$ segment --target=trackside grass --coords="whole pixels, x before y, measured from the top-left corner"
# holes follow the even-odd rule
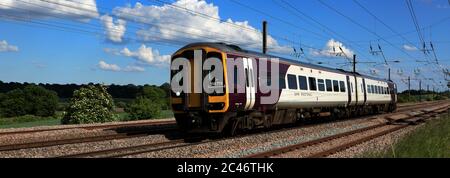
[[[450,158],[450,118],[449,114],[443,114],[439,119],[433,120],[428,122],[423,126],[412,132],[403,138],[402,138],[395,144],[383,152],[370,152],[363,155],[362,157],[394,158]]]

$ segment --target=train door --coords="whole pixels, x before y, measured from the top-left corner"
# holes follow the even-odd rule
[[[353,88],[354,86],[355,92],[354,90],[355,94],[355,106],[359,105],[358,104],[358,99],[359,101],[358,97],[359,93],[358,90],[359,92],[358,87],[358,81],[356,75],[354,77],[355,81],[354,79],[355,82]]]
[[[246,91],[246,100],[245,109],[247,110],[251,110],[253,107],[255,103],[256,86],[255,81],[253,65],[252,59],[244,58],[243,60],[244,64],[245,76],[246,85],[245,83]]]
[[[350,77],[348,76],[346,76],[347,88],[348,88],[347,93],[348,91],[348,101],[347,105],[350,105],[352,101],[352,93],[353,89],[350,82]]]
[[[364,106],[366,104],[367,100],[367,94],[365,80],[366,79],[362,78],[362,91],[364,95]]]
[[[391,98],[391,102],[394,103],[396,102],[396,95],[395,84],[390,82],[388,82],[388,86]]]

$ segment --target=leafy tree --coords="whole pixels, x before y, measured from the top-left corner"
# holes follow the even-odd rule
[[[33,85],[29,85],[22,89],[18,89],[12,90],[1,96],[0,105],[0,113],[2,116],[9,117],[20,116],[28,114],[32,115],[41,116],[45,117],[54,115],[58,105],[59,99],[56,92],[48,90],[40,86]]]
[[[11,117],[25,115],[26,113],[26,102],[24,97],[23,90],[19,89],[15,89],[15,90],[10,91],[3,96],[1,101],[0,104],[0,112],[3,117]]]
[[[151,119],[159,116],[162,109],[166,108],[167,103],[166,92],[162,89],[158,87],[154,86],[145,85],[142,90],[142,92],[138,94],[137,98],[132,102],[125,107],[125,112],[129,113],[129,120]]]
[[[26,87],[25,87],[23,91],[26,102],[27,101],[26,105],[27,105],[26,109],[28,114],[39,116],[52,116],[54,115],[58,105],[59,99],[55,91],[47,90],[40,86],[30,85]]]
[[[115,120],[116,117],[113,113],[114,104],[113,100],[111,96],[107,91],[105,87],[100,85],[90,85],[75,91],[62,121],[63,124],[70,124],[91,123],[106,122]]]
[[[137,98],[125,108],[125,112],[129,113],[129,120],[133,120],[150,119],[154,118],[160,115],[161,109],[161,104],[157,102],[154,102],[150,99],[141,96]]]

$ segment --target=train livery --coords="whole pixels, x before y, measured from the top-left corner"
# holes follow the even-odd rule
[[[338,69],[334,69],[246,50],[234,45],[229,45],[222,43],[193,43],[182,48],[173,54],[172,60],[182,57],[189,60],[191,66],[198,64],[194,59],[194,50],[201,50],[204,59],[212,57],[219,59],[222,63],[224,76],[220,86],[224,89],[224,93],[197,93],[193,92],[171,93],[171,103],[175,118],[179,127],[188,132],[203,133],[215,133],[226,132],[233,133],[237,130],[260,128],[268,128],[273,126],[292,123],[325,115],[334,118],[342,118],[384,112],[391,112],[396,109],[397,97],[397,91],[396,84],[390,81]],[[262,70],[258,62],[253,62],[248,59],[255,61],[262,59],[269,59],[267,66],[274,62],[278,63],[279,89],[275,103],[269,104],[263,104],[260,99],[266,95],[261,90],[259,83],[264,76],[259,76],[258,70]],[[236,75],[244,78],[244,92],[230,92],[236,90],[239,85],[236,81],[237,77],[228,78],[230,71]],[[237,59],[235,61],[244,67],[240,69],[236,67],[229,71],[226,65],[229,58]],[[171,70],[171,78],[175,77],[177,70]],[[268,66],[267,70],[269,78],[271,71]],[[265,80],[272,85],[271,79]],[[204,78],[207,72],[201,72]],[[187,72],[194,74],[194,69]],[[278,57],[277,61],[269,60]],[[232,89],[229,84],[234,84]],[[187,85],[193,84],[189,81]]]

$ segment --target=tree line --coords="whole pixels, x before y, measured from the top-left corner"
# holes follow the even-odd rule
[[[118,118],[115,108],[123,108],[127,114],[127,118],[121,118],[121,120],[131,120],[152,119],[160,116],[161,111],[170,109],[169,95],[170,87],[167,83],[160,86],[148,85],[139,86],[131,85],[122,86],[114,85],[89,84],[85,85],[55,85],[57,84],[47,85],[43,84],[39,85],[26,83],[22,84],[14,83],[3,84],[4,88],[15,86],[17,88],[4,92],[0,92],[0,118],[4,118],[26,116],[35,116],[42,117],[55,116],[57,110],[63,112],[62,124],[77,124],[84,123],[107,122],[117,120]],[[58,92],[45,88],[46,85],[49,88],[57,86],[60,92],[66,87],[74,90],[70,95],[67,106],[63,107],[58,107],[61,103]],[[120,101],[116,104],[110,91],[117,92],[134,92],[135,97],[130,99],[130,101],[125,103]],[[123,94],[115,96],[126,96]]]
[[[40,84],[30,83],[6,82],[0,81],[0,93],[5,93],[17,89],[23,89],[29,85],[33,85],[40,86],[44,88],[55,92],[59,98],[71,98],[75,90],[85,87],[93,85],[100,85],[92,83],[84,84],[51,84],[45,83],[47,84],[39,83]],[[142,92],[144,87],[152,86],[162,89],[166,92],[166,96],[168,96],[170,91],[170,85],[167,83],[165,83],[160,86],[150,85],[136,85],[132,84],[124,85],[117,85],[115,84],[107,85],[107,92],[114,98],[118,98],[133,99],[137,97]]]

